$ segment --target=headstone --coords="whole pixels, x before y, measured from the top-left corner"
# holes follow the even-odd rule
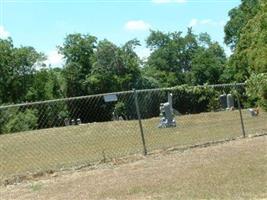
[[[73,118],[71,121],[71,125],[75,125],[75,120]]]
[[[65,118],[64,121],[65,126],[69,126],[70,124],[69,119],[67,118]]]
[[[81,123],[81,119],[79,117],[76,121],[77,125],[80,125]]]
[[[170,93],[168,93],[168,102],[160,104],[160,115],[161,117],[160,122],[158,126],[159,128],[174,127],[176,126],[176,122],[173,116],[174,116],[172,105],[172,94]]]
[[[228,94],[227,97],[227,109],[228,109],[232,110],[234,107],[234,99],[232,95],[230,94]]]
[[[227,107],[227,95],[225,94],[221,95],[220,95],[219,99],[221,107],[224,109],[228,108]]]
[[[170,104],[168,103],[164,103],[163,106],[164,111],[166,120],[167,120],[167,124],[170,125],[172,123],[173,119],[173,117]]]

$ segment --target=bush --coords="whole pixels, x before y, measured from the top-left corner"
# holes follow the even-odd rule
[[[28,109],[23,112],[15,112],[9,113],[7,111],[8,115],[10,115],[5,118],[9,120],[3,125],[2,130],[3,133],[9,133],[27,131],[32,130],[37,127],[37,122],[38,118],[36,116],[36,111]]]
[[[267,111],[267,73],[261,73],[259,74],[252,74],[249,80],[246,81],[247,89],[247,91],[246,91],[250,101],[258,106],[262,107],[263,109]]]
[[[119,103],[118,101],[115,105],[114,111],[114,115],[117,117],[121,117],[120,116],[124,118],[122,119],[127,119],[126,112],[126,107],[124,103],[119,101]]]
[[[209,87],[201,87],[193,86],[184,85],[180,86],[177,86],[173,92],[173,106],[181,113],[192,113],[190,114],[204,112],[213,110],[214,111],[218,109],[219,107],[219,91],[217,91],[213,88]]]

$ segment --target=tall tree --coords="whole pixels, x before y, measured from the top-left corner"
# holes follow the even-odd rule
[[[190,27],[184,37],[181,32],[167,33],[167,34],[157,31],[152,31],[147,40],[147,45],[151,48],[152,52],[143,71],[147,77],[151,77],[158,81],[162,87],[186,84],[218,83],[226,61],[226,57],[223,49],[217,42],[212,42],[208,34],[195,35]]]
[[[27,93],[30,87],[33,85],[35,72],[36,72],[37,68],[40,68],[42,64],[38,62],[40,62],[44,60],[44,55],[40,53],[39,53],[32,47],[22,47],[18,48],[13,49],[13,59],[14,57],[12,64],[13,74],[12,79],[10,85],[10,87],[12,91],[12,102],[16,102],[25,101]]]
[[[151,49],[152,53],[149,57],[144,70],[147,75],[153,77],[159,81],[161,86],[167,86],[181,84],[185,83],[185,72],[191,69],[191,67],[189,59],[195,49],[195,37],[192,33],[190,28],[187,34],[185,37],[182,37],[182,32],[165,33],[158,31],[152,31],[147,39],[147,46]]]
[[[41,66],[44,59],[44,55],[38,52],[32,47],[24,47],[16,48],[13,46],[13,42],[10,38],[6,40],[0,40],[0,71],[1,75],[0,80],[0,95],[2,103],[15,103],[27,100],[25,99],[26,95],[29,88],[33,83],[33,77],[35,72],[37,68]]]
[[[11,101],[10,95],[11,91],[9,89],[9,85],[12,74],[12,68],[11,64],[13,57],[13,43],[10,37],[8,40],[4,40],[0,39],[0,75],[0,103],[6,103]]]
[[[259,9],[260,1],[261,0],[241,0],[241,5],[229,11],[228,16],[229,14],[230,19],[224,27],[225,35],[224,42],[228,45],[234,50],[236,46],[240,39],[240,37],[242,33],[242,29],[245,27],[249,20],[253,18],[257,13]]]
[[[267,5],[265,1],[257,0],[243,0],[241,4],[238,8],[233,9],[236,14],[234,15],[230,15],[230,20],[227,24],[225,28],[226,32],[226,36],[225,36],[227,44],[233,44],[234,50],[233,54],[230,58],[229,62],[229,66],[227,70],[229,79],[233,79],[239,81],[243,81],[249,78],[250,74],[254,72],[259,73],[263,72],[267,72],[267,13]],[[237,30],[235,24],[238,17],[242,19]],[[229,29],[235,30],[236,35],[229,35]],[[233,43],[229,43],[229,41],[234,41]]]
[[[215,84],[219,83],[225,66],[226,61],[226,57],[223,49],[217,42],[213,43],[210,41],[207,48],[203,47],[199,47],[197,51],[194,55],[192,60],[191,81],[194,85],[201,85],[206,83],[211,84]]]
[[[107,40],[99,41],[95,54],[94,63],[92,68],[92,72],[87,76],[87,85],[91,93],[96,93],[109,92],[113,91],[128,90],[137,87],[138,79],[140,78],[139,59],[134,50],[135,46],[139,45],[139,41],[135,40],[131,40],[126,43],[121,47],[119,47]]]
[[[53,99],[62,98],[65,96],[64,91],[63,81],[62,80],[63,78],[61,73],[62,69],[53,69],[45,68],[39,70],[35,72],[33,79],[33,81],[27,92],[26,99],[26,100],[31,101],[36,101],[49,100]]]
[[[63,54],[66,60],[66,64],[64,68],[64,73],[66,81],[67,92],[67,96],[76,96],[83,95],[87,93],[87,89],[83,86],[87,75],[91,73],[92,67],[92,59],[94,55],[94,51],[96,47],[97,38],[93,36],[89,35],[83,35],[78,33],[76,34],[69,34],[65,39],[64,43],[59,48],[60,53]]]

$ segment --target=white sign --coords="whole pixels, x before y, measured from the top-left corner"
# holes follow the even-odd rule
[[[110,95],[105,95],[104,97],[104,101],[107,102],[114,102],[118,100],[118,99],[116,94],[108,94]]]

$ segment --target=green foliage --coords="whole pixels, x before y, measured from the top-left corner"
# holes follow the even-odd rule
[[[197,48],[197,40],[191,29],[188,29],[186,36],[182,37],[182,32],[165,33],[158,31],[151,31],[150,35],[147,40],[147,45],[152,51],[151,55],[150,55],[146,64],[144,72],[149,76],[151,76],[158,80],[161,86],[171,86],[179,84],[183,84],[185,81],[185,73],[191,70],[191,62],[193,55]]]
[[[96,44],[97,38],[88,34],[83,35],[79,33],[74,33],[76,34],[69,34],[65,39],[63,45],[59,47],[59,49],[60,53],[64,55],[67,64],[72,63],[76,63],[83,67],[82,68],[83,73],[88,73],[89,71],[90,73],[92,61],[91,63],[92,56],[96,47]]]
[[[193,34],[192,30],[188,28],[188,31],[184,37],[181,32],[165,33],[158,31],[151,31],[150,35],[147,40],[147,45],[151,48],[152,52],[142,72],[147,76],[152,77],[159,82],[160,87],[165,87],[183,84],[186,83],[192,85],[208,83],[213,84],[220,82],[220,77],[224,69],[226,58],[223,48],[216,42],[212,42],[209,35],[205,33],[198,35]]]
[[[191,82],[195,85],[202,85],[206,83],[209,84],[215,84],[219,82],[220,80],[221,75],[223,72],[226,61],[226,57],[224,51],[221,46],[217,43],[211,43],[209,42],[206,48],[202,47],[199,47],[192,60],[192,69],[191,74],[192,72]]]
[[[2,129],[3,133],[10,133],[26,131],[32,130],[36,128],[37,126],[37,122],[38,118],[36,116],[36,112],[37,111],[28,109],[24,111],[17,111],[16,109],[15,113],[13,110],[13,114],[8,112],[9,116],[5,117],[9,119],[8,120]],[[6,113],[7,115],[7,112]]]
[[[115,105],[114,111],[114,115],[118,117],[121,116],[125,119],[127,119],[126,110],[126,108],[125,103],[121,102],[117,102]]]
[[[12,114],[14,115],[15,112],[16,114],[16,109],[15,111],[10,109],[5,109],[7,108],[3,109],[4,108],[0,109],[0,134],[6,133],[6,123],[12,118]]]
[[[259,6],[260,0],[242,0],[240,6],[229,11],[228,16],[229,14],[230,19],[224,27],[225,35],[224,42],[228,45],[234,50],[236,46],[239,42],[240,38],[243,33],[243,28],[245,27],[249,20],[253,18],[256,14],[258,10]]]
[[[266,111],[267,109],[267,73],[263,73],[259,74],[252,74],[249,80],[246,81],[247,89],[247,94],[250,98],[250,100],[255,102],[260,106],[262,106]]]
[[[138,100],[142,118],[146,118],[157,117],[159,116],[159,107],[160,103],[168,102],[167,96],[169,92],[173,94],[173,108],[177,110],[179,113],[186,114],[190,113],[191,114],[203,112],[214,111],[218,111],[220,108],[219,99],[220,91],[210,87],[200,87],[185,85],[181,85],[175,87],[169,91],[152,92],[138,93]]]
[[[128,90],[139,87],[140,71],[139,65],[140,63],[139,59],[137,55],[134,51],[134,48],[139,45],[139,41],[135,40],[129,41],[121,47],[119,47],[112,43],[107,40],[104,40],[99,42],[95,53],[95,57],[91,73],[87,75],[86,81],[85,83],[88,89],[89,93],[100,93],[113,91]]]
[[[58,102],[54,103],[46,104],[37,107],[38,112],[37,112],[39,117],[38,120],[38,128],[48,128],[52,127],[61,126],[64,124],[64,119],[69,117],[70,113],[70,112],[68,109],[66,102]]]
[[[229,14],[230,20],[225,27],[225,40],[226,44],[230,45],[234,51],[229,61],[229,66],[224,73],[228,80],[234,80],[239,82],[244,81],[249,78],[252,73],[267,73],[267,3],[263,0],[243,0],[240,6],[231,10]]]
[[[33,79],[33,83],[29,88],[26,95],[25,99],[29,101],[37,101],[54,99],[61,98],[65,96],[64,91],[64,87],[62,86],[63,78],[61,72],[63,70],[59,69],[58,73],[56,70],[58,69],[47,69],[45,68],[40,70],[35,73]]]
[[[66,60],[66,64],[64,68],[64,75],[66,82],[66,88],[67,86],[66,92],[68,97],[85,95],[88,92],[84,84],[87,75],[91,73],[92,67],[92,62],[94,55],[94,51],[96,47],[97,38],[93,36],[89,35],[83,35],[78,33],[76,34],[69,34],[65,39],[63,45],[59,47],[59,52],[64,55],[64,57]]]
[[[41,66],[44,59],[44,55],[38,52],[32,47],[24,47],[16,48],[13,46],[13,42],[10,37],[9,39],[5,40],[0,39],[0,72],[1,76],[0,81],[0,98],[3,103],[11,103],[9,102],[16,103],[21,102],[26,100],[25,97],[29,89],[33,84],[34,74],[37,66]]]
[[[262,106],[267,112],[267,84],[265,84],[262,89],[261,98],[262,96]]]
[[[173,92],[173,104],[174,108],[178,108],[180,113],[197,113],[211,111],[211,110],[216,111],[219,107],[218,103],[219,92],[212,88],[208,87],[199,87],[193,86],[184,85],[180,86],[177,86]]]
[[[267,4],[260,4],[260,8],[257,13],[253,18],[249,20],[245,27],[242,30],[242,34],[236,49],[235,55],[232,60],[233,64],[238,65],[242,63],[246,66],[248,66],[248,70],[258,73],[262,73],[267,72]]]

